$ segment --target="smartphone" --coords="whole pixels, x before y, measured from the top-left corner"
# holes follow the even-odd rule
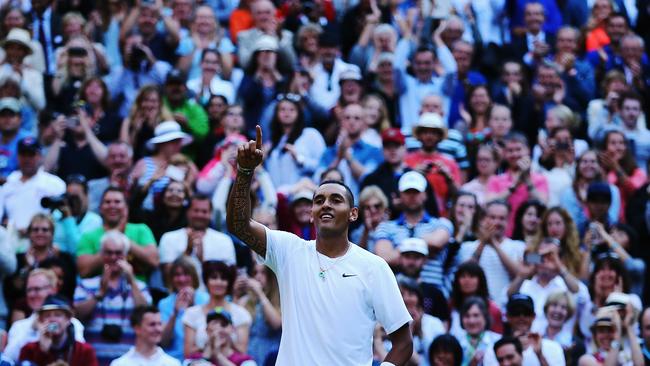
[[[170,165],[166,168],[165,175],[171,179],[176,181],[183,182],[185,178],[185,172],[183,169],[173,165]]]
[[[526,253],[524,257],[524,262],[527,264],[541,264],[542,262],[542,257],[540,254],[536,253]]]

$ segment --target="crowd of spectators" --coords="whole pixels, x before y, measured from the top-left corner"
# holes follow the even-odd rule
[[[273,365],[281,339],[282,317],[278,283],[273,272],[225,227],[227,199],[237,173],[236,150],[262,127],[265,158],[252,183],[253,218],[270,228],[287,231],[308,240],[317,236],[311,220],[312,194],[321,180],[342,180],[352,191],[361,214],[349,232],[351,242],[383,258],[394,271],[413,324],[414,350],[409,365],[650,366],[650,251],[644,246],[650,242],[650,131],[650,0],[117,0],[3,0],[0,11],[0,366],[13,365]],[[391,347],[387,336],[378,325],[371,343],[377,365]]]

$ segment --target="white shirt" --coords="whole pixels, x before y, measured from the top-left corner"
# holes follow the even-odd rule
[[[541,350],[544,357],[549,365],[553,366],[566,365],[563,349],[557,342],[546,339],[542,339]],[[529,347],[523,351],[523,355],[522,366],[541,366],[540,362],[532,347]],[[500,366],[496,358],[493,347],[490,347],[486,352],[483,361],[483,366]]]
[[[443,100],[443,106],[446,116],[448,109],[449,99],[443,94],[442,90],[444,78],[435,76],[425,82],[423,82],[403,71],[405,86],[405,92],[400,96],[399,101],[401,120],[401,126],[402,133],[406,136],[412,135],[412,127],[418,123],[419,115],[422,105],[422,101],[426,96],[433,95],[439,95]]]
[[[37,319],[37,314],[33,313],[30,317],[14,322],[9,330],[7,338],[8,342],[6,347],[4,350],[3,355],[17,362],[20,354],[20,350],[27,344],[33,342],[38,341],[39,336],[38,332],[34,327],[34,323]],[[85,342],[84,335],[84,326],[76,318],[72,318],[71,321],[75,331],[75,340],[81,342]]]
[[[412,320],[401,297],[394,274],[383,259],[353,244],[344,256],[332,259],[316,252],[315,241],[306,241],[290,233],[266,229],[267,248],[265,262],[275,273],[278,279],[282,309],[282,326],[283,332],[277,360],[277,365],[371,365],[373,359],[372,346],[373,331],[377,320],[390,335]],[[321,266],[326,269],[322,278],[319,274]]]
[[[485,272],[490,297],[500,303],[499,298],[503,289],[509,286],[511,278],[505,266],[502,262],[492,245],[485,245],[480,258],[479,263]],[[506,254],[512,260],[518,262],[522,261],[525,248],[525,243],[521,241],[505,238],[499,245]],[[471,242],[466,242],[462,244],[459,252],[459,257],[462,263],[471,258],[479,244],[479,240]]]
[[[26,181],[21,181],[22,173],[19,171],[14,171],[7,177],[7,181],[0,189],[0,218],[5,214],[9,220],[9,224],[20,230],[27,228],[32,217],[36,214],[41,212],[48,213],[48,211],[41,206],[40,202],[43,197],[57,196],[65,193],[66,185],[62,179],[54,175],[40,169],[35,175]]]
[[[195,345],[200,349],[204,348],[208,340],[207,327],[207,315],[203,311],[203,305],[196,305],[187,309],[183,315],[182,319],[182,323],[195,330]],[[233,303],[229,303],[226,309],[231,315],[232,319],[232,324],[235,329],[243,326],[249,327],[252,323],[252,318],[249,312],[245,308]],[[233,341],[237,341],[236,337]]]
[[[224,96],[227,100],[228,104],[232,104],[235,102],[235,98],[236,92],[233,85],[230,81],[223,80],[218,76],[215,75],[210,82],[209,87],[202,90],[202,81],[201,77],[189,80],[186,84],[188,89],[192,91],[197,95],[202,96],[211,94],[216,95],[220,95]]]
[[[232,265],[236,263],[235,247],[231,238],[227,235],[210,228],[207,228],[202,240],[203,261],[216,260],[222,261]],[[187,247],[188,237],[186,227],[165,233],[160,240],[159,251],[161,263],[171,263],[184,253]],[[196,248],[194,248],[193,257],[196,257]]]
[[[149,357],[146,357],[136,351],[134,346],[128,352],[111,362],[110,366],[179,366],[182,364],[178,360],[168,355],[159,347],[157,347],[156,352]]]
[[[315,101],[324,108],[329,109],[335,106],[339,97],[341,92],[339,82],[339,77],[342,72],[347,70],[354,69],[360,72],[359,66],[347,63],[338,58],[334,62],[333,68],[331,74],[325,70],[321,63],[317,64],[314,68],[312,74],[314,81],[310,89],[310,95],[314,101]]]
[[[438,318],[428,314],[423,314],[421,321],[422,337],[417,336],[413,336],[414,348],[421,357],[420,366],[429,366],[429,347],[437,336],[446,333],[446,329],[443,323]]]

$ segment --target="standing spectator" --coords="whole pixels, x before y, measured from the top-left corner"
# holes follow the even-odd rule
[[[128,243],[124,249],[133,265],[143,279],[145,274],[152,268],[158,267],[159,259],[152,231],[144,224],[128,223],[128,207],[126,201],[125,193],[118,188],[110,187],[103,193],[100,211],[103,221],[102,227],[82,235],[77,248],[77,265],[80,277],[90,277],[102,271],[105,257],[101,250],[103,236],[109,231],[118,231],[124,233],[128,239]]]
[[[607,181],[611,184],[616,185],[619,190],[621,206],[621,212],[625,212],[625,207],[635,190],[642,186],[646,180],[646,176],[642,169],[638,167],[632,154],[627,145],[624,133],[620,131],[613,130],[605,133],[604,137],[602,150],[598,155],[599,162],[606,176]]]
[[[128,178],[132,166],[133,150],[129,144],[121,141],[109,144],[107,148],[106,158],[104,160],[104,164],[108,172],[108,176],[103,178],[94,179],[87,182],[88,188],[88,209],[93,212],[99,212],[99,208],[101,203],[101,198],[105,190],[111,186],[117,187],[125,191],[129,188]]]
[[[20,140],[26,137],[30,136],[30,134],[20,129],[22,123],[22,119],[20,114],[21,108],[20,102],[16,98],[10,97],[0,98],[0,182],[5,183],[9,174],[18,169],[17,150],[17,145]]]
[[[626,75],[626,80],[633,90],[642,95],[647,100],[650,88],[650,64],[644,51],[644,42],[642,38],[635,34],[627,34],[620,39],[620,50],[622,62],[616,67]],[[649,107],[645,106],[646,115],[650,114]]]
[[[399,180],[400,199],[404,209],[403,214],[396,219],[382,223],[378,227],[375,233],[375,253],[386,260],[389,264],[397,265],[400,255],[398,247],[405,239],[416,237],[423,239],[427,242],[431,255],[424,267],[420,277],[423,282],[433,284],[443,291],[444,287],[444,275],[442,265],[446,257],[446,246],[454,230],[451,224],[446,218],[435,218],[428,215],[424,208],[425,196],[427,181],[420,173],[414,171],[405,173]]]
[[[447,137],[447,129],[440,116],[434,113],[425,113],[420,116],[418,121],[413,130],[413,134],[421,143],[421,148],[407,155],[404,161],[410,167],[424,173],[436,196],[437,206],[443,216],[447,211],[448,203],[455,193],[457,186],[461,184],[461,175],[460,170],[456,162],[447,156],[442,154],[436,150],[439,143]]]
[[[523,348],[520,341],[514,337],[506,336],[494,343],[493,350],[499,366],[523,366]]]
[[[212,212],[212,205],[208,196],[196,195],[190,198],[187,213],[187,227],[165,233],[160,240],[160,261],[163,267],[167,279],[170,275],[171,263],[181,256],[188,256],[193,262],[199,276],[201,276],[201,263],[208,261],[222,261],[230,265],[236,264],[235,247],[230,237],[209,227]]]
[[[174,120],[181,125],[184,131],[190,133],[197,142],[206,136],[208,132],[208,117],[204,109],[194,100],[187,97],[188,91],[186,84],[187,82],[185,74],[181,71],[177,69],[173,69],[167,75],[164,88],[164,105],[172,112]]]
[[[529,245],[537,241],[540,234],[542,218],[546,210],[546,206],[537,200],[532,199],[525,202],[519,207],[515,215],[515,221],[512,239],[522,241]]]
[[[525,246],[523,242],[510,239],[506,234],[506,228],[510,207],[505,201],[491,201],[486,204],[484,217],[479,226],[478,241],[462,243],[459,254],[460,261],[472,260],[480,264],[486,274],[490,298],[499,299],[503,290],[519,272],[524,252]]]
[[[620,124],[628,142],[632,153],[638,166],[647,173],[648,160],[650,162],[650,133],[645,126],[639,127],[639,120],[643,113],[643,102],[641,96],[633,92],[629,93],[623,93],[620,97]]]
[[[349,104],[344,108],[340,134],[335,145],[328,148],[321,158],[320,165],[320,171],[329,168],[337,168],[343,173],[344,181],[351,189],[354,194],[358,193],[360,184],[365,175],[373,171],[382,160],[382,155],[380,150],[362,141],[361,136],[364,127],[363,114],[363,108],[358,104]]]
[[[160,300],[158,307],[160,310],[163,327],[160,343],[169,355],[179,360],[183,360],[184,332],[184,326],[182,322],[183,315],[188,308],[195,305],[202,305],[208,302],[210,296],[203,290],[198,288],[202,284],[193,262],[186,256],[181,256],[174,261],[170,266],[169,274],[167,278],[167,282],[171,291],[170,295]]]
[[[511,235],[514,228],[514,214],[521,204],[527,200],[533,198],[541,201],[546,202],[548,198],[548,183],[545,177],[537,173],[531,171],[531,166],[530,149],[527,139],[522,134],[516,133],[512,133],[505,138],[504,155],[504,159],[507,164],[507,169],[505,173],[492,177],[488,182],[488,199],[506,199],[510,209],[510,214],[508,220],[507,235]]]
[[[65,192],[66,186],[64,181],[57,177],[42,170],[41,165],[42,160],[38,141],[32,137],[27,137],[20,140],[17,144],[17,154],[19,170],[11,174],[4,185],[0,189],[0,217],[6,216],[8,223],[18,230],[24,232],[34,214],[46,211],[41,205],[41,198],[59,196]]]
[[[255,364],[251,356],[238,350],[235,346],[233,339],[235,335],[235,329],[233,325],[233,318],[228,311],[219,308],[207,312],[206,317],[208,340],[205,349],[203,352],[203,357],[220,365],[233,365],[237,366],[244,365]]]
[[[449,334],[442,334],[434,339],[429,349],[429,364],[433,366],[461,366],[463,363],[463,351],[461,346],[456,338]]]
[[[387,197],[379,187],[374,185],[370,185],[362,189],[359,195],[360,221],[364,223],[350,233],[350,238],[352,242],[356,243],[361,247],[371,252],[375,251],[374,239],[376,230],[380,224],[388,219],[389,206]]]
[[[39,366],[44,366],[63,361],[72,366],[98,366],[94,350],[91,345],[74,339],[74,327],[71,321],[73,317],[73,311],[66,299],[55,295],[47,297],[38,311],[38,322],[37,326],[39,334],[38,340],[27,344],[22,348],[19,357],[19,362],[29,362]]]
[[[587,22],[587,31],[585,37],[585,47],[587,52],[600,50],[611,42],[605,30],[607,21],[608,19],[614,11],[613,6],[613,2],[609,0],[595,0],[591,9],[591,14]]]
[[[76,289],[74,298],[76,312],[87,324],[86,332],[87,340],[95,349],[100,366],[107,365],[112,360],[121,356],[128,351],[134,340],[134,330],[129,323],[129,318],[135,307],[145,305],[151,302],[151,298],[144,283],[136,279],[133,268],[126,260],[127,254],[131,245],[128,237],[119,231],[111,230],[101,236],[101,250],[99,257],[104,270],[101,275],[81,280]]]
[[[585,262],[588,262],[588,253],[581,252],[580,243],[580,235],[576,225],[568,211],[559,206],[548,208],[542,215],[539,236],[532,244],[531,249],[537,250],[545,238],[552,238],[556,239],[559,246],[559,257],[562,263],[570,273],[580,279],[584,280],[588,277],[589,269],[585,267]]]
[[[10,311],[4,291],[7,285],[3,284],[8,276],[14,272],[16,268],[16,258],[13,254],[14,250],[11,245],[7,232],[4,228],[0,228],[0,329],[7,329],[9,321],[9,311]],[[1,366],[7,366],[5,365],[0,365]]]
[[[583,338],[574,334],[574,329],[566,326],[567,322],[576,315],[576,302],[568,291],[557,291],[552,293],[548,296],[543,308],[546,321],[538,325],[538,327],[533,326],[534,331],[544,334],[544,338],[552,340],[560,344],[564,351],[567,365],[578,366],[578,360],[586,351]]]
[[[496,146],[483,144],[478,147],[476,155],[476,161],[477,177],[461,186],[461,190],[471,192],[475,194],[478,202],[481,206],[486,203],[487,191],[487,185],[490,180],[496,173],[501,161],[499,150]]]
[[[106,83],[100,77],[91,77],[82,84],[79,90],[79,100],[91,120],[89,125],[93,126],[93,131],[97,138],[104,143],[109,143],[118,140],[122,121],[115,111],[111,107],[110,103],[111,97]]]
[[[161,237],[167,232],[178,229],[186,226],[186,218],[187,202],[190,196],[189,187],[183,182],[175,180],[170,180],[154,202],[154,206],[153,210],[143,210],[141,200],[132,198],[130,205],[130,219],[133,221],[143,221],[152,231],[156,242],[160,242]]]
[[[490,320],[490,316],[487,305],[483,299],[472,295],[465,300],[460,309],[459,315],[461,324],[460,333],[455,335],[459,341],[463,349],[463,359],[466,360],[468,365],[477,364],[477,365],[484,364],[484,358],[488,350],[492,348],[492,344],[498,340],[499,334],[489,330],[491,325]]]
[[[36,1],[32,6],[32,12],[31,17],[32,21],[31,28],[34,30],[33,39],[39,42],[43,50],[45,65],[45,76],[54,76],[56,67],[55,50],[62,45],[63,40],[62,35],[62,17],[54,10],[53,5],[54,1],[50,0],[44,0],[42,1]]]
[[[161,319],[161,315],[157,307],[140,305],[135,308],[130,316],[130,324],[135,335],[134,345],[124,354],[110,363],[111,366],[128,366],[137,364],[143,366],[181,366],[180,361],[165,353],[163,349],[158,346],[161,340],[163,327]]]
[[[235,91],[233,83],[225,78],[224,67],[224,61],[221,54],[216,49],[210,48],[206,48],[201,52],[199,65],[200,69],[198,75],[194,76],[190,75],[187,83],[187,87],[195,96],[196,101],[202,105],[209,105],[209,100],[216,95],[220,95],[226,104],[231,104],[235,102]]]

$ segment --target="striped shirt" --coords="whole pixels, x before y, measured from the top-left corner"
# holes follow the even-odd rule
[[[439,229],[444,229],[448,231],[450,236],[453,235],[453,224],[445,218],[435,218],[430,216],[425,212],[419,223],[412,225],[406,222],[405,214],[403,214],[395,220],[383,222],[379,225],[373,235],[373,239],[374,243],[382,239],[388,240],[392,242],[394,247],[398,247],[403,240],[412,237],[416,237],[421,238],[425,235]],[[443,265],[447,256],[447,251],[446,247],[434,256],[429,258],[426,262],[420,274],[420,280],[425,283],[433,284],[443,292],[447,296],[448,292],[444,285],[444,276]]]
[[[85,332],[85,338],[95,349],[99,365],[109,365],[111,361],[128,352],[135,342],[135,335],[129,319],[135,306],[130,286],[124,278],[117,288],[108,290],[103,300],[97,303],[86,325]],[[75,304],[88,300],[98,292],[101,284],[101,275],[92,278],[82,279],[75,290],[74,299]],[[122,334],[118,342],[111,342],[103,338],[101,334],[103,327],[109,323],[120,327]],[[151,298],[143,282],[136,280],[139,289],[150,304]]]

